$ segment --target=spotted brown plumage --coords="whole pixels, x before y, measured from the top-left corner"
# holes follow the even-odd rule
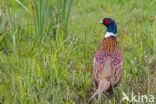
[[[112,87],[116,87],[120,81],[122,76],[123,66],[123,58],[121,53],[119,49],[117,44],[116,37],[117,28],[116,24],[114,20],[110,18],[105,18],[99,22],[103,24],[107,27],[107,31],[104,39],[101,44],[99,48],[96,52],[94,56],[93,65],[93,71],[95,83],[97,87],[97,90],[89,100],[89,102],[91,101],[94,96],[98,95],[98,103],[99,103],[101,96],[102,93],[105,92],[109,92]]]

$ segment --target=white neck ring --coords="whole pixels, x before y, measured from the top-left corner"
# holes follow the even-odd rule
[[[111,37],[112,36],[116,37],[118,35],[111,32],[106,32],[105,38]]]

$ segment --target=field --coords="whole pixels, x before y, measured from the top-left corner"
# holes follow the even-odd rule
[[[118,26],[117,41],[124,58],[124,68],[122,80],[121,82],[115,90],[115,95],[110,99],[104,96],[104,104],[147,104],[152,100],[144,101],[139,100],[139,96],[143,95],[147,95],[148,99],[151,95],[155,96],[155,100],[150,103],[154,104],[156,101],[156,28],[156,0],[43,0],[0,0],[0,104],[86,104],[91,95],[95,92],[96,88],[93,78],[92,69],[93,57],[105,35],[106,29],[103,25],[97,23],[98,21],[105,17],[110,17],[115,20]],[[123,92],[131,98],[132,93],[137,95],[137,101],[122,101],[123,96]],[[92,100],[93,104],[97,103],[97,97]]]

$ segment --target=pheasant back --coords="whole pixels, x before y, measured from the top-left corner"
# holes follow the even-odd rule
[[[115,37],[108,37],[110,38],[105,38],[102,42],[99,48],[95,54],[93,64],[93,71],[95,83],[98,89],[97,90],[94,94],[90,99],[89,102],[94,96],[98,95],[98,103],[101,97],[101,93],[104,92],[109,92],[111,88],[117,86],[121,79],[123,67],[123,59],[122,55],[119,50]]]

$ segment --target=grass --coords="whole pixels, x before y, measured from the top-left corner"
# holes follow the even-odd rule
[[[27,10],[21,5],[18,2],[9,0],[1,0],[0,19],[0,103],[3,104],[82,104],[87,103],[89,97],[93,94],[96,89],[93,78],[92,69],[92,62],[94,54],[103,39],[106,31],[105,27],[97,23],[102,17],[111,17],[116,20],[118,27],[118,37],[117,39],[119,46],[124,58],[124,68],[122,80],[118,87],[115,90],[115,96],[110,101],[105,97],[104,104],[112,103],[113,104],[131,104],[130,102],[122,101],[122,92],[125,92],[129,97],[133,91],[137,96],[138,94],[145,95],[156,95],[155,81],[156,71],[156,19],[155,15],[156,7],[156,0],[147,1],[143,0],[100,0],[86,0],[76,1],[64,0],[64,3],[60,0],[54,1],[48,1],[42,2],[42,0],[19,0],[27,9]],[[133,102],[133,104],[145,104],[143,103],[137,103]],[[97,102],[96,97],[92,102]]]

